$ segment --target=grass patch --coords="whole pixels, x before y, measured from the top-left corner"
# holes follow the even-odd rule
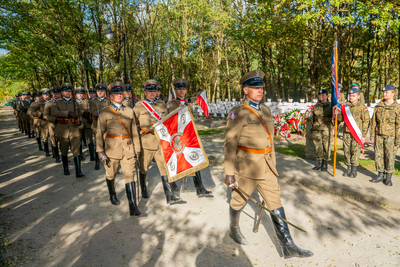
[[[198,134],[201,136],[202,135],[208,135],[219,134],[224,133],[227,131],[224,129],[206,129],[202,130],[198,130]]]
[[[305,145],[299,144],[294,144],[292,145],[275,147],[276,152],[286,155],[299,157],[301,158],[305,158]]]

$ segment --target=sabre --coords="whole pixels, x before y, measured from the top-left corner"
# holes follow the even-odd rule
[[[100,115],[98,106],[98,102],[96,100],[96,105],[98,117],[98,122],[100,127],[100,131],[102,129],[101,124]],[[110,167],[108,158],[107,160],[104,160],[103,163],[105,167],[108,166],[106,167]],[[103,141],[103,145],[104,147],[104,143]]]
[[[257,233],[259,229],[260,224],[264,213],[264,211],[261,207],[259,215],[254,228],[253,231],[255,233]],[[265,201],[263,199],[262,203],[263,207],[265,205]]]

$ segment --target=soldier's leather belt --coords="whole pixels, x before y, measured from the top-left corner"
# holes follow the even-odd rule
[[[264,149],[254,149],[246,147],[245,147],[238,145],[237,148],[243,151],[255,154],[267,154],[271,152],[272,151],[272,147],[271,147]]]
[[[39,119],[39,117],[33,116],[33,119]]]
[[[72,118],[57,118],[58,123],[61,124],[67,124],[69,122],[73,123],[77,123],[78,121],[78,119]]]
[[[93,119],[97,121],[98,120],[98,116],[94,116]]]
[[[145,129],[141,129],[141,132],[147,134],[153,134],[154,136],[154,131],[150,132],[149,130]]]
[[[131,134],[119,135],[114,135],[108,134],[107,133],[106,138],[108,138],[117,139],[115,138],[124,139],[131,138]]]

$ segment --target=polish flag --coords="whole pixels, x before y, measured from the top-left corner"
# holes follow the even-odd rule
[[[206,95],[206,91],[204,90],[198,97],[196,100],[196,101],[199,105],[203,111],[206,117],[209,118],[208,107],[207,99]]]
[[[174,99],[172,93],[171,95],[171,91],[169,91],[168,100],[168,102]]]

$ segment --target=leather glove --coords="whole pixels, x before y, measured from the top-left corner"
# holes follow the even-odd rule
[[[233,189],[238,187],[238,184],[236,180],[234,175],[226,175],[224,182],[227,186]]]
[[[100,160],[103,164],[107,162],[106,161],[108,160],[108,158],[104,152],[98,152],[98,155]]]
[[[71,118],[78,118],[78,115],[75,113],[71,111],[68,112],[68,117]]]

